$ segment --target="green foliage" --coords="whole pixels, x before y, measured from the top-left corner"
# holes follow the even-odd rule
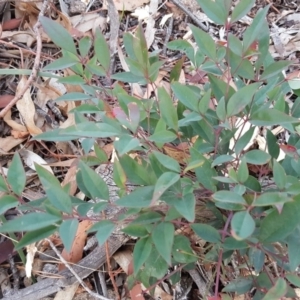
[[[95,86],[90,82],[93,75],[124,82],[154,85],[163,62],[158,55],[148,53],[142,26],[138,27],[136,35],[124,34],[124,41],[129,71],[110,75],[110,52],[104,36],[97,30],[94,41],[85,36],[75,44],[69,33],[57,23],[44,17],[40,18],[43,28],[56,45],[62,49],[62,57],[44,68],[48,70],[70,68],[75,74],[61,79],[60,82],[82,86],[84,93],[69,93],[60,97],[56,101],[83,101],[74,111],[76,125],[43,133],[34,138],[49,141],[64,141],[85,138],[84,149],[87,153],[97,138],[113,138],[116,155],[113,165],[113,179],[119,188],[119,199],[113,204],[128,210],[123,217],[128,220],[122,232],[138,238],[133,251],[134,279],[148,286],[166,275],[168,267],[192,268],[197,260],[216,261],[216,273],[220,275],[224,264],[238,256],[245,264],[239,268],[249,267],[248,273],[255,271],[256,275],[245,277],[240,276],[224,287],[223,292],[243,294],[256,287],[255,299],[278,299],[291,293],[290,284],[300,286],[295,270],[299,267],[300,202],[299,139],[299,97],[291,110],[284,102],[283,92],[289,92],[282,78],[282,71],[290,64],[285,61],[273,61],[268,51],[270,33],[265,19],[268,6],[258,12],[252,23],[244,33],[242,40],[227,32],[228,44],[219,46],[210,35],[195,27],[191,27],[198,49],[194,49],[187,41],[175,40],[167,44],[170,50],[183,52],[191,63],[191,68],[206,73],[208,81],[202,88],[177,82],[184,60],[177,61],[170,75],[171,93],[160,86],[154,99],[139,99],[130,95],[117,83],[111,88]],[[62,187],[58,179],[42,167],[36,164],[36,170],[47,197],[34,201],[27,213],[0,226],[0,232],[28,231],[19,243],[19,248],[58,231],[67,250],[71,249],[78,225],[77,216],[85,216],[91,208],[95,214],[106,210],[110,202],[109,186],[82,157],[77,166],[76,182],[81,192],[91,199],[100,199],[101,203],[87,203],[69,195],[68,187]],[[25,187],[26,175],[19,155],[15,153],[6,177],[0,175],[0,215],[12,207],[28,210],[19,200]],[[242,0],[231,10],[231,0],[197,0],[210,19],[228,29],[235,22],[248,13],[255,1]],[[284,160],[278,162],[279,146],[269,126],[282,125],[291,135]],[[117,221],[99,219],[88,232],[95,232],[99,243],[103,244],[116,228]],[[205,257],[193,250],[189,236],[175,231],[183,224],[210,245]],[[265,125],[267,150],[246,146],[261,127]],[[282,277],[270,280],[264,261],[266,257],[277,262]],[[117,100],[112,116],[108,117],[103,100],[97,99],[98,91]],[[178,144],[186,141],[190,146],[183,159],[178,157]],[[108,163],[107,155],[95,144],[94,149],[99,162]],[[98,114],[100,121],[88,121],[84,113]],[[262,172],[267,169],[271,174],[268,179],[273,183],[266,186]],[[177,154],[172,156],[165,147],[172,142]],[[127,189],[128,182],[136,186],[133,191]],[[140,153],[138,160],[131,157],[130,153]],[[280,251],[271,244],[281,245]],[[209,218],[205,217],[204,211],[209,211]],[[213,109],[211,98],[217,103]],[[219,291],[215,290],[216,299]]]

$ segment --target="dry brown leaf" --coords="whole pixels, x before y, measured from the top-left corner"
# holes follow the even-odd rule
[[[69,190],[70,195],[74,195],[77,189],[76,178],[77,165],[74,165],[69,168],[61,185],[64,186],[69,183],[70,183],[70,192]]]
[[[69,286],[67,286],[63,289],[57,292],[57,294],[55,296],[54,300],[71,300],[73,299],[76,292],[78,288],[79,284],[80,283],[76,281],[76,282]]]
[[[29,89],[27,89],[25,93],[23,95],[22,99],[17,102],[16,105],[21,115],[28,130],[31,135],[36,135],[42,133],[41,129],[36,126],[34,120],[35,111],[35,107],[33,101],[32,101]],[[17,89],[17,94],[18,94],[20,90],[25,86],[26,80],[25,76],[22,76],[22,78],[19,83]]]
[[[66,160],[64,161],[60,161],[52,163],[49,163],[48,166],[57,167],[69,167],[74,163],[76,159],[75,158],[73,159]]]
[[[115,6],[118,11],[134,11],[136,8],[141,6],[147,3],[149,3],[150,0],[114,0],[114,2]],[[103,9],[107,9],[107,1],[104,1],[103,4]]]
[[[11,135],[16,139],[22,138],[26,138],[30,135],[29,132],[26,131],[26,132],[21,131],[11,130]]]
[[[12,149],[23,142],[26,139],[17,139],[11,136],[7,136],[9,137],[1,138],[0,139],[0,153],[7,153]]]
[[[83,33],[83,34],[89,32],[91,29],[94,35],[96,28],[100,28],[101,31],[104,31],[107,25],[107,23],[106,18],[105,18],[97,13],[92,13],[90,14],[85,14],[84,16],[80,15],[74,16],[70,18],[71,23],[74,28],[71,30],[76,30]]]
[[[130,291],[130,299],[133,300],[145,300],[145,298],[143,296],[142,292],[142,288],[141,284],[136,284]]]
[[[54,175],[54,174],[50,166],[48,166],[46,161],[37,154],[27,149],[23,148],[19,151],[19,153],[23,159],[25,164],[30,168],[33,170],[37,170],[35,168],[35,164],[37,164],[44,168],[45,169],[50,173]]]
[[[47,81],[45,85],[39,85],[36,97],[36,103],[39,107],[44,108],[49,99],[54,100],[63,94],[55,87],[50,85],[50,81]]]
[[[17,131],[24,132],[28,132],[27,128],[24,126],[11,119],[11,110],[9,110],[5,115],[3,119],[6,123],[8,125],[13,129]]]
[[[169,156],[176,160],[177,161],[182,164],[185,164],[187,159],[190,157],[188,149],[185,149],[183,150],[178,147],[174,146],[170,144],[165,144],[163,147],[164,152]]]
[[[85,220],[81,222],[80,221],[77,231],[70,253],[69,253],[64,249],[62,253],[62,257],[68,262],[72,263],[76,263],[80,261],[82,259],[83,251],[84,246],[86,241],[87,235],[86,231],[93,225],[93,222],[89,220]],[[58,267],[59,271],[65,269],[65,265],[60,263]]]
[[[73,113],[69,113],[68,116],[67,120],[60,125],[60,128],[66,128],[70,126],[75,125],[75,115]],[[67,112],[68,112],[76,107],[74,101],[71,101],[67,102]]]
[[[23,31],[3,31],[1,37],[1,39],[6,39],[23,44],[24,44],[31,48],[36,39],[35,35],[31,32]]]

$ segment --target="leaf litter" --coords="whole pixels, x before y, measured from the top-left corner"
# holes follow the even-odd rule
[[[194,44],[190,36],[191,30],[189,24],[192,13],[198,18],[215,41],[222,42],[223,37],[222,28],[209,19],[194,0],[185,0],[181,2],[191,14],[182,11],[178,6],[179,0],[161,3],[156,0],[146,0],[114,1],[111,7],[108,0],[102,3],[98,1],[85,2],[60,0],[58,4],[50,3],[53,10],[48,16],[58,15],[57,21],[67,29],[75,39],[94,36],[97,27],[107,36],[111,35],[111,49],[118,53],[113,72],[128,69],[123,52],[122,36],[124,32],[136,33],[139,20],[145,25],[147,46],[150,52],[163,50],[166,63],[159,71],[156,86],[163,86],[170,91],[169,73],[173,65],[182,58],[164,48],[172,35],[173,39],[183,38]],[[34,163],[42,165],[61,179],[62,185],[70,185],[73,195],[76,191],[75,181],[76,159],[65,160],[66,157],[83,153],[83,145],[80,141],[75,145],[62,142],[47,144],[29,141],[29,138],[55,127],[65,128],[75,124],[74,114],[69,113],[81,103],[77,101],[60,102],[57,108],[66,119],[62,122],[46,104],[67,92],[84,92],[79,86],[66,84],[54,85],[53,80],[39,80],[31,84],[15,107],[9,110],[1,121],[0,153],[3,172],[11,161],[11,154],[19,149],[25,163],[29,168],[26,173],[26,192],[23,197],[32,202],[43,191],[35,175],[29,169],[35,170]],[[20,69],[32,69],[36,52],[36,36],[32,30],[37,21],[42,4],[37,2],[23,1],[14,1],[14,6],[10,2],[0,1],[0,12],[3,21],[0,27],[0,60],[1,68]],[[271,29],[270,51],[273,57],[299,62],[300,32],[300,15],[296,2],[284,1],[281,7],[272,2],[267,18]],[[28,79],[24,76],[8,75],[0,74],[0,107],[5,108]],[[89,222],[81,221],[71,250],[68,254],[64,249],[63,256],[71,263],[77,263],[81,258],[87,237],[85,229],[90,226]],[[130,265],[132,249],[129,245],[127,249],[114,256],[116,272],[114,276],[117,282],[122,281],[126,275],[130,275]],[[42,51],[40,55],[42,66],[60,57],[59,49],[54,46],[50,38],[42,31]],[[252,21],[258,9],[264,6],[266,2],[258,0],[252,11],[233,26],[232,32],[238,37]],[[180,82],[202,86],[206,79],[205,73],[200,76],[183,65],[180,75]],[[164,152],[181,163],[189,156],[188,147],[181,145],[175,146],[170,144],[164,147]],[[279,126],[271,129],[282,144],[280,147],[281,157],[292,152],[284,142],[288,139],[283,128]],[[157,93],[156,88],[152,86],[142,87],[135,83],[131,85],[133,95],[149,98],[152,92]],[[252,146],[256,144],[258,149],[266,150],[266,132],[256,132],[251,138]],[[113,34],[111,30],[114,20],[109,19],[112,7],[117,10],[121,20],[119,30]],[[3,251],[7,250],[7,257],[1,257],[2,261],[8,260],[14,253],[7,239],[2,239],[0,246]],[[164,290],[159,287],[155,290],[156,296],[162,299],[170,299],[170,291],[167,285],[163,284]],[[289,77],[291,84],[298,85],[300,81],[299,73],[295,67],[291,67]],[[142,286],[135,286],[131,291],[131,299],[145,299],[141,294]],[[38,245],[40,254],[47,253],[47,259],[54,255],[51,247]],[[100,147],[111,146],[111,141],[107,140],[99,141]],[[62,242],[54,234],[51,239],[58,247]],[[73,296],[79,286],[75,284],[73,290],[64,292]],[[234,274],[236,269],[228,267],[227,274]],[[128,263],[120,262],[121,255],[126,256]],[[64,73],[56,74],[58,78],[72,75]],[[38,107],[45,113],[43,118],[38,112]],[[117,265],[122,268],[124,272],[117,272]],[[74,299],[79,299],[80,294],[75,294]],[[125,289],[118,282],[119,290]],[[91,275],[86,281],[93,281]],[[32,263],[36,260],[33,252]],[[182,282],[190,277],[182,278]],[[236,143],[233,138],[230,143]],[[111,285],[110,292],[114,293]],[[27,271],[31,267],[26,265]],[[228,279],[223,279],[225,284]],[[81,289],[81,294],[86,293]]]

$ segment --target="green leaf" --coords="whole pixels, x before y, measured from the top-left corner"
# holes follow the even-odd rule
[[[253,247],[249,249],[248,255],[250,262],[253,266],[257,274],[260,273],[264,265],[265,257],[265,253],[261,250],[257,248]]]
[[[268,108],[266,109],[260,109],[251,115],[249,120],[253,125],[262,126],[283,125],[293,123],[299,123],[299,120],[288,115],[282,112],[275,109]]]
[[[260,231],[259,238],[262,242],[267,243],[277,242],[283,239],[289,235],[296,227],[299,223],[300,207],[300,196],[296,196],[292,202],[285,203],[281,213],[276,210],[274,210],[262,220]]]
[[[294,200],[290,197],[288,197],[286,193],[272,192],[266,192],[262,194],[251,204],[254,206],[267,206],[274,205],[283,204],[287,202],[293,201]]]
[[[247,243],[244,241],[239,241],[232,237],[227,237],[229,238],[226,238],[223,244],[224,249],[228,250],[232,250],[245,249],[249,247]]]
[[[192,224],[191,227],[198,236],[208,242],[213,243],[218,243],[221,241],[221,237],[219,232],[213,227],[211,225],[205,224]]]
[[[96,31],[96,38],[94,44],[94,45],[96,56],[101,65],[103,66],[107,74],[109,72],[110,64],[110,53],[109,48],[106,42],[105,38],[98,28]]]
[[[203,96],[200,101],[199,106],[199,110],[202,115],[204,115],[207,111],[209,107],[209,104],[211,100],[211,89],[209,89]]]
[[[300,262],[299,250],[300,244],[300,238],[299,240],[300,233],[300,229],[299,224],[292,233],[287,237],[286,242],[287,240],[288,251],[289,263],[289,267],[291,271],[295,271],[299,266]]]
[[[230,161],[234,160],[234,157],[230,155],[221,155],[214,159],[214,161],[212,163],[212,168],[218,165],[220,165],[224,163],[230,162]]]
[[[127,153],[138,148],[140,145],[140,141],[136,138],[135,138],[132,136],[123,134],[118,140],[115,140],[113,144],[114,144],[115,148],[120,156],[122,156]]]
[[[150,205],[154,190],[154,186],[148,186],[146,187],[142,187],[138,188],[128,195],[125,196],[115,202],[118,205],[125,207],[140,208],[147,207]]]
[[[214,200],[221,202],[229,203],[246,205],[247,204],[244,198],[240,195],[236,193],[229,191],[219,191],[215,193],[212,196]]]
[[[222,80],[217,77],[210,74],[208,74],[209,79],[211,86],[212,91],[214,95],[217,99],[219,101],[224,97],[227,101],[235,92],[235,90],[230,86]]]
[[[50,226],[39,229],[25,233],[25,234],[15,247],[16,250],[19,250],[26,246],[42,240],[50,236],[55,232],[57,231],[57,227],[56,226],[50,225]]]
[[[151,166],[144,164],[146,163],[138,164],[140,163],[133,159],[128,155],[125,155],[121,157],[120,156],[119,160],[130,182],[139,185],[151,185],[155,183],[156,181],[156,177],[153,172]]]
[[[279,278],[275,284],[267,293],[263,298],[262,300],[272,300],[281,299],[287,292],[287,285],[286,281],[282,278]]]
[[[166,190],[174,184],[180,179],[180,175],[176,173],[172,172],[165,172],[159,177],[155,185],[155,187],[152,200],[151,202],[152,204],[156,202],[163,194]]]
[[[171,41],[167,45],[168,49],[176,51],[181,51],[186,53],[188,51],[194,51],[193,47],[188,41],[180,39],[179,39]],[[174,80],[177,81],[179,80]]]
[[[62,70],[73,66],[79,63],[79,59],[72,57],[62,57],[57,59],[43,68],[43,70],[47,71],[52,70]]]
[[[275,135],[268,129],[266,129],[267,131],[266,138],[268,150],[268,152],[272,157],[273,158],[277,159],[279,155],[280,151],[279,146],[277,143],[278,140],[277,139]]]
[[[240,277],[238,278],[233,280],[227,285],[223,288],[222,292],[235,292],[238,294],[243,294],[247,292],[251,289],[253,285],[253,281],[252,278],[244,278]]]
[[[139,215],[136,219],[131,222],[131,224],[143,225],[155,223],[162,220],[163,216],[159,213],[155,211],[148,211],[150,212],[140,213]]]
[[[7,186],[6,182],[1,174],[0,175],[0,191],[5,192],[9,192],[9,190]]]
[[[68,213],[72,214],[72,206],[71,199],[67,192],[62,188],[59,182],[56,177],[55,177],[49,172],[44,168],[37,164],[35,164],[35,168],[49,200],[53,206],[62,211]]]
[[[154,83],[156,80],[158,76],[160,67],[163,65],[164,65],[164,61],[157,61],[153,63],[150,66],[149,73],[148,77],[149,77],[150,82]]]
[[[221,25],[225,25],[225,24],[227,20],[227,12],[217,3],[213,1],[209,0],[197,0],[197,1],[201,8],[208,17],[215,23]]]
[[[97,230],[96,237],[98,241],[99,245],[103,245],[110,236],[114,230],[115,228],[115,224],[112,222],[108,220],[104,220],[97,223],[98,227]]]
[[[62,77],[57,81],[60,83],[61,83],[73,85],[80,85],[85,83],[85,80],[79,75],[69,75],[71,76]]]
[[[0,226],[0,232],[4,233],[5,232],[9,233],[10,232],[32,231],[35,230],[52,225],[62,219],[61,218],[61,217],[54,215],[46,213],[39,212],[37,213],[33,212],[35,213],[30,213],[13,219],[5,223]]]
[[[182,58],[177,61],[174,66],[170,72],[170,82],[172,83],[173,81],[177,81],[179,80],[181,71],[183,66],[184,60],[183,56]],[[191,46],[188,42],[189,46],[190,48]],[[180,40],[177,40],[174,42],[178,41]],[[182,41],[185,42],[187,41]]]
[[[155,131],[155,133],[149,137],[149,140],[154,142],[157,143],[168,143],[173,141],[178,137],[173,132],[166,130],[163,130],[159,131]]]
[[[197,261],[198,259],[195,255],[190,245],[190,242],[188,238],[184,236],[180,235],[175,235],[173,245],[172,253],[174,260],[178,263],[192,263]]]
[[[224,122],[226,118],[226,106],[225,99],[226,98],[222,97],[219,102],[217,106],[216,111],[217,116],[219,119],[219,120]]]
[[[7,176],[7,180],[11,187],[11,188],[15,194],[20,195],[21,195],[25,187],[26,181],[26,175],[19,155],[16,151],[9,167]]]
[[[243,40],[243,45],[244,53],[246,52],[255,40],[258,40],[261,33],[261,29],[265,21],[266,15],[268,11],[269,7],[270,6],[266,6],[265,8],[257,12],[257,13],[251,24],[246,30],[244,33]]]
[[[54,21],[46,17],[40,15],[39,19],[43,27],[43,29],[55,44],[61,48],[74,54],[77,55],[77,51],[75,45],[75,44],[71,35],[66,29],[57,22]]]
[[[151,252],[152,248],[152,242],[150,237],[146,237],[139,240],[135,245],[133,253],[133,257],[134,273],[136,275],[149,256]]]
[[[247,14],[254,5],[255,4],[255,0],[241,0],[235,7],[233,11],[231,16],[230,23],[234,23],[234,22],[238,21]]]
[[[265,69],[265,70],[260,77],[260,80],[265,80],[275,76],[281,73],[285,68],[291,64],[291,62],[287,61],[277,61],[275,62],[274,62]]]
[[[244,108],[252,102],[253,98],[254,95],[257,91],[260,85],[260,83],[255,83],[247,85],[246,86],[238,90],[229,100],[227,106],[227,116],[229,117],[235,115],[236,115],[241,112]]]
[[[171,265],[171,255],[173,244],[175,232],[174,226],[172,223],[166,222],[162,222],[156,226],[152,232],[152,239],[155,246],[160,255],[162,256],[169,265]]]
[[[154,277],[158,279],[162,278],[167,274],[168,268],[169,267],[165,260],[159,254],[155,247],[152,247],[151,252],[146,262],[145,263],[145,271],[150,277]]]
[[[171,85],[172,89],[178,100],[188,108],[192,110],[197,112],[198,111],[199,95],[198,95],[188,86],[181,84],[177,82],[173,82]]]
[[[256,165],[262,165],[268,163],[271,158],[271,156],[267,153],[261,150],[252,150],[248,152],[244,155],[245,162]]]
[[[0,198],[0,215],[4,214],[7,210],[15,207],[18,206],[19,202],[17,198],[11,195],[4,195],[4,196]]]
[[[152,151],[153,154],[159,162],[160,163],[165,167],[170,170],[175,172],[180,173],[180,166],[178,162],[174,159],[173,158],[162,153],[157,151]]]
[[[148,52],[147,44],[143,29],[142,24],[140,23],[137,29],[135,39],[133,39],[133,49],[136,57],[140,64],[144,66],[144,69],[147,69],[148,63],[149,63]]]
[[[119,188],[124,188],[126,187],[126,183],[127,179],[126,175],[119,161],[120,160],[115,159],[113,169],[113,180]]]
[[[246,182],[249,176],[249,172],[246,160],[244,159],[246,158],[243,158],[240,163],[239,168],[237,172],[237,178],[240,183],[242,183]]]
[[[254,177],[250,175],[247,180],[248,181],[244,182],[244,186],[250,190],[253,191],[257,192],[261,192],[261,186],[258,180]]]
[[[111,76],[111,79],[119,80],[120,81],[129,83],[133,83],[146,84],[147,82],[145,78],[144,77],[135,75],[131,72],[118,72],[120,73],[116,73]]]
[[[242,240],[246,239],[252,235],[255,229],[255,222],[252,217],[249,213],[248,211],[243,211],[235,213],[231,221],[232,234],[234,238],[238,240]]]
[[[165,122],[168,126],[176,131],[178,130],[178,121],[177,112],[175,108],[174,104],[171,98],[167,92],[164,88],[158,88],[159,110],[160,109],[161,116]]]
[[[201,52],[209,57],[214,60],[216,59],[216,46],[215,42],[209,34],[198,28],[193,25],[189,25],[191,29],[196,42]]]
[[[188,163],[187,167],[184,170],[184,174],[188,172],[189,171],[202,166],[205,162],[205,160],[203,159],[199,159],[201,160],[194,160]]]
[[[79,168],[77,175],[78,175],[76,179],[80,190],[83,185],[83,189],[88,190],[90,195],[93,199],[98,198],[105,200],[109,200],[109,191],[107,186],[104,180],[97,173],[87,166],[84,162],[80,161],[78,166]]]
[[[105,77],[106,76],[106,72],[103,66],[99,65],[98,64],[96,56],[94,56],[88,61],[86,65],[86,69],[92,73],[92,74]]]
[[[175,202],[174,205],[175,208],[181,216],[183,216],[187,221],[192,222],[195,220],[195,206],[196,202],[195,197],[193,193],[188,193],[183,195],[182,199],[179,199],[181,200]]]
[[[54,100],[57,102],[60,101],[74,101],[78,100],[82,101],[84,100],[88,100],[92,98],[92,96],[77,92],[71,92],[73,93],[68,93],[61,96]]]
[[[101,138],[107,137],[118,136],[121,132],[116,128],[110,125],[105,123],[100,123],[84,122],[73,126],[71,126],[63,130],[60,130],[60,134],[63,135],[71,135],[83,137],[90,137]],[[42,134],[37,137],[44,135]]]
[[[289,282],[298,287],[300,287],[300,277],[298,275],[294,274],[287,274],[285,275],[286,279],[288,279]]]
[[[63,221],[59,228],[59,234],[62,241],[67,252],[69,252],[71,251],[74,239],[75,238],[79,223],[77,219],[71,219]]]
[[[80,39],[79,44],[79,50],[80,54],[82,57],[86,57],[87,56],[92,45],[92,41],[90,37],[88,36],[84,36],[84,37]]]
[[[137,237],[144,237],[148,235],[149,234],[146,228],[141,226],[142,225],[136,224],[129,224],[129,225],[122,229],[122,233],[123,232],[126,234]]]
[[[251,139],[253,137],[254,131],[256,127],[252,127],[241,137],[237,140],[235,147],[235,152],[236,154],[240,154],[243,149],[244,151],[244,149]]]
[[[279,189],[283,190],[285,188],[286,182],[286,176],[284,168],[274,159],[273,162],[273,175],[275,183]]]

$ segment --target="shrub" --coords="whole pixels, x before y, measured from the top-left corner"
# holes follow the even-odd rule
[[[113,176],[120,198],[113,204],[126,209],[121,222],[125,225],[123,232],[138,239],[133,250],[134,273],[128,282],[141,281],[147,288],[167,274],[168,268],[178,266],[178,271],[192,269],[201,255],[201,263],[211,263],[215,269],[215,297],[218,297],[219,281],[225,267],[233,260],[241,271],[239,276],[224,287],[223,292],[247,293],[255,287],[253,299],[278,299],[283,296],[295,297],[293,286],[300,286],[296,270],[299,265],[300,202],[299,133],[299,98],[289,107],[284,98],[292,90],[281,72],[290,65],[290,61],[274,61],[268,51],[270,35],[266,18],[268,6],[259,11],[252,23],[243,34],[243,41],[230,33],[230,27],[250,10],[251,6],[248,1],[241,1],[230,14],[230,8],[218,9],[222,1],[199,1],[205,13],[215,22],[225,27],[226,42],[215,42],[209,34],[190,24],[197,47],[184,40],[173,40],[168,45],[169,50],[182,52],[190,64],[190,72],[204,74],[201,84],[183,84],[178,82],[184,59],[179,60],[170,72],[170,92],[155,83],[164,61],[156,54],[148,52],[141,25],[135,35],[126,33],[123,37],[129,71],[110,75],[110,52],[103,35],[98,31],[94,40],[84,36],[76,45],[66,30],[50,19],[43,17],[42,24],[45,31],[62,51],[62,57],[45,67],[43,72],[70,68],[75,74],[58,79],[63,83],[80,85],[85,93],[67,93],[55,101],[68,101],[81,100],[82,104],[74,109],[76,125],[63,129],[59,128],[34,137],[46,141],[67,141],[83,138],[88,142],[84,144],[84,151],[88,153],[95,141],[102,138],[112,138],[116,154],[113,165]],[[79,189],[90,199],[101,199],[101,205],[87,203],[69,194],[67,187],[62,188],[57,178],[36,164],[36,170],[47,196],[29,204],[19,204],[19,199],[25,186],[25,175],[19,155],[15,154],[6,179],[0,176],[0,188],[5,194],[0,201],[0,214],[15,206],[29,212],[2,225],[0,232],[14,232],[22,230],[27,232],[18,244],[17,249],[48,236],[59,229],[65,248],[70,249],[78,225],[78,221],[90,209],[97,207],[97,212],[106,210],[111,204],[108,185],[93,169],[94,163],[83,158],[78,164],[76,180]],[[96,231],[99,242],[104,243],[119,222],[99,219],[90,231]],[[143,99],[130,95],[131,86],[126,83],[152,87],[155,92],[152,98]],[[288,145],[279,145],[271,129],[280,125],[289,135]],[[267,148],[261,149],[253,141],[259,132],[265,132]],[[107,88],[93,83],[95,76],[115,81],[113,86]],[[198,254],[191,232],[207,243],[202,252]],[[102,150],[95,144],[98,162],[109,162]],[[279,276],[267,266],[267,260],[276,262]],[[86,114],[97,115],[102,121],[91,121]],[[287,154],[278,160],[281,149]],[[134,190],[128,190],[128,182],[134,186]],[[113,107],[108,104],[109,99],[116,103]]]

